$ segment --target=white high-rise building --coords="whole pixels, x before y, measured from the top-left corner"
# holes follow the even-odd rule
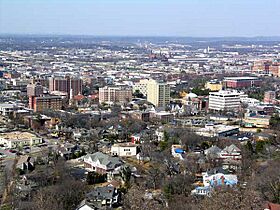
[[[209,108],[210,110],[223,111],[228,111],[237,110],[240,108],[241,102],[241,98],[242,98],[244,94],[237,91],[234,91],[222,90],[218,92],[210,92],[209,95]]]
[[[145,96],[147,96],[147,85],[149,81],[148,79],[144,79],[140,80],[137,84],[136,82],[133,86],[133,92],[136,92],[137,90]]]
[[[133,86],[133,92],[135,92],[137,90],[145,96],[147,97],[147,101],[151,102],[151,103],[157,107],[165,107],[170,101],[170,86],[164,82],[151,79],[144,79],[142,80],[141,80]]]

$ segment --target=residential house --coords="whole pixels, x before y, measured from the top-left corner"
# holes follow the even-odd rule
[[[178,158],[182,160],[184,159],[184,157],[185,151],[182,149],[181,145],[172,145],[171,148],[171,153],[173,157]]]
[[[66,158],[67,159],[71,158],[74,153],[80,151],[79,145],[75,145],[70,143],[66,143],[61,145],[57,148],[57,153],[62,157]]]
[[[118,172],[123,164],[124,164],[122,160],[120,158],[116,157],[111,157],[111,156],[100,152],[96,152],[96,153],[86,155],[83,159],[85,168],[90,171],[94,171],[98,173],[105,174],[113,175],[114,173],[118,173]]]
[[[238,182],[237,175],[233,174],[231,174],[221,168],[216,168],[212,169],[202,173],[202,186],[199,186],[194,189],[191,193],[197,195],[205,196],[209,196],[211,192],[215,187],[220,186],[233,186],[237,184]]]
[[[79,205],[76,209],[77,210],[95,210],[99,209],[93,204],[95,203],[93,203],[88,200],[84,199]]]
[[[141,135],[139,134],[135,134],[131,135],[131,141],[133,144],[137,144],[141,143]]]
[[[242,156],[241,154],[241,150],[236,146],[233,143],[232,145],[225,147],[220,153],[220,158],[224,160],[230,160],[228,159],[235,160],[241,160]]]
[[[132,143],[118,143],[120,144],[116,144],[112,145],[111,150],[111,154],[114,156],[126,157],[129,156],[136,156],[138,152],[138,148],[137,145],[136,145]]]
[[[220,156],[220,152],[223,150],[221,149],[215,145],[213,146],[212,146],[209,148],[205,150],[204,149],[204,154],[205,154],[207,158],[214,159],[219,157]]]
[[[81,210],[102,209],[106,209],[118,206],[120,202],[120,194],[117,189],[111,186],[106,186],[104,187],[98,187],[86,194],[86,199],[82,201],[78,208],[75,210]]]
[[[193,190],[191,192],[192,195],[206,196],[210,196],[211,190],[211,189],[208,185],[207,187],[201,186],[203,187],[197,187]]]
[[[206,172],[202,173],[203,177],[203,185],[206,186],[210,186],[212,187],[224,185],[231,186],[236,185],[238,181],[237,177],[238,176],[233,174],[229,174],[213,171],[215,170],[213,170]]]
[[[164,128],[163,127],[159,127],[155,132],[155,137],[157,141],[164,141]]]

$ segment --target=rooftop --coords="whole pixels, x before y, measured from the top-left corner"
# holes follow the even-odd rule
[[[259,80],[259,78],[257,77],[225,77],[224,79],[225,81],[232,80]]]
[[[34,134],[27,132],[13,131],[15,132],[0,133],[0,138],[7,139],[7,140],[22,139],[27,139],[36,138],[38,137]]]

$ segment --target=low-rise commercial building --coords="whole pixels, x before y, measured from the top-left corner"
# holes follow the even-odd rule
[[[10,148],[15,148],[19,146],[23,146],[27,145],[30,146],[43,143],[43,139],[42,138],[37,136],[34,134],[28,132],[24,132],[14,131],[15,132],[0,133],[0,144],[3,144],[5,147]]]
[[[201,136],[214,137],[222,137],[234,135],[239,133],[239,127],[231,126],[221,125],[217,125],[209,124],[202,128],[198,129],[196,132],[197,134]]]
[[[228,77],[224,79],[225,86],[228,88],[243,88],[256,87],[260,86],[262,82],[259,78],[255,77]]]
[[[210,90],[213,91],[217,91],[222,90],[223,86],[221,82],[216,80],[212,80],[210,81],[205,84],[205,88]]]

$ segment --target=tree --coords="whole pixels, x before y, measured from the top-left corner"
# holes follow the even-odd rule
[[[280,126],[280,118],[279,114],[277,114],[273,115],[270,119],[270,126],[272,129],[279,130]]]
[[[62,183],[55,185],[42,188],[36,193],[33,200],[32,199],[32,204],[33,204],[31,209],[38,209],[42,210],[55,209],[60,209],[71,210],[76,208],[77,206],[81,201],[83,197],[84,191],[85,189],[83,183],[67,178],[69,179],[65,179]]]
[[[159,166],[153,166],[153,165],[148,169],[147,173],[147,177],[148,175],[146,182],[148,187],[150,187],[154,189],[155,190],[160,187],[160,186],[162,183],[163,177],[164,175],[161,170]]]
[[[280,159],[275,159],[277,160],[271,160],[267,161],[264,165],[259,167],[256,171],[255,175],[252,178],[252,185],[256,187],[256,191],[257,189],[262,195],[264,199],[274,203],[279,203],[280,205],[280,179],[279,175],[280,173],[280,169],[279,164],[280,166]]]
[[[239,188],[233,188],[226,187],[217,189],[213,192],[210,197],[207,197],[203,200],[197,205],[197,209],[204,210],[215,210],[219,209],[226,210],[233,210],[231,209],[240,210],[263,210],[264,201],[262,199],[258,192],[251,190]]]
[[[137,89],[136,91],[135,89],[135,92],[133,94],[134,97],[138,98],[142,98],[145,96],[140,92],[141,91]]]
[[[129,210],[151,210],[149,209],[158,210],[167,210],[165,202],[160,194],[150,197],[151,196],[146,196],[148,192],[141,186],[133,185],[124,196],[124,203],[123,208]]]
[[[172,179],[168,179],[163,187],[163,191],[166,198],[170,200],[170,199],[175,198],[179,195],[188,196],[189,196],[192,189],[192,185],[194,182],[194,177],[188,174],[180,174],[173,176]]]
[[[121,169],[120,174],[120,175],[124,183],[125,187],[129,187],[131,176],[132,173],[130,167],[126,166],[125,166]]]

